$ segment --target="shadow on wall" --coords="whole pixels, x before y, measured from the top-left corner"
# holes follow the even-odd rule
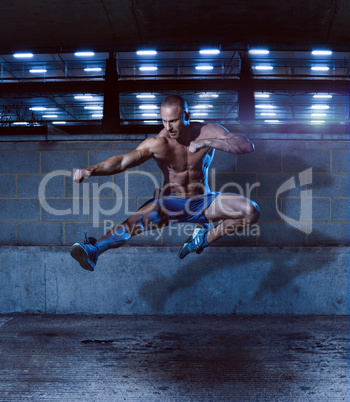
[[[301,252],[300,248],[295,248],[295,254],[289,251],[285,258],[277,258],[278,262],[267,254],[245,252],[236,254],[226,254],[226,256],[232,256],[233,260],[229,258],[224,259],[225,263],[218,262],[216,253],[210,256],[210,248],[205,250],[201,256],[187,256],[188,260],[183,266],[179,268],[175,274],[168,278],[160,275],[152,280],[144,282],[139,290],[139,295],[151,307],[152,311],[160,313],[164,311],[167,301],[172,294],[183,289],[191,288],[203,278],[215,273],[219,273],[229,269],[236,270],[255,270],[257,265],[261,267],[267,266],[265,275],[255,287],[255,298],[259,301],[265,294],[269,293],[274,294],[291,284],[296,278],[310,273],[316,271],[320,271],[333,263],[334,257],[332,253],[322,253],[322,257],[315,260],[315,254],[311,253],[306,255]],[[244,280],[241,273],[237,273],[238,280]],[[232,312],[236,306],[232,305]],[[265,271],[261,268],[260,273]],[[287,255],[292,257],[287,259]],[[251,276],[247,273],[247,277]]]
[[[170,278],[159,276],[153,280],[144,282],[139,290],[139,294],[149,305],[154,312],[164,312],[165,305],[170,296],[179,290],[192,287],[203,278],[215,272],[231,269],[253,269],[255,264],[266,265],[272,264],[267,270],[265,277],[261,279],[254,296],[258,299],[267,293],[275,293],[287,286],[296,278],[314,271],[319,271],[330,265],[335,257],[330,253],[322,253],[322,258],[318,258],[315,264],[315,254],[302,254],[298,248],[294,255],[289,252],[292,256],[291,260],[286,258],[279,258],[277,263],[267,255],[252,253],[242,253],[235,256],[233,251],[232,256],[236,258],[233,262],[228,259],[219,264],[214,255],[210,256],[210,249],[206,249],[202,256],[196,256],[195,260],[190,256],[188,261]],[[300,214],[300,208],[301,204],[300,191],[305,189],[299,181],[298,174],[294,173],[285,173],[281,176],[276,175],[274,180],[270,181],[268,176],[264,184],[264,188],[258,190],[263,193],[267,191],[267,196],[272,197],[276,194],[278,187],[291,177],[296,177],[296,188],[283,195],[294,201],[294,205],[288,212],[296,220]],[[328,189],[334,184],[331,175],[325,173],[318,176],[314,174],[309,189],[313,189],[313,196],[324,197],[330,197]],[[323,231],[314,228],[308,245],[339,245],[339,239],[335,239]],[[286,236],[294,237],[298,231],[292,227],[286,235],[278,232],[277,226],[273,225],[271,229],[276,233],[265,232],[264,236],[275,236],[277,247],[279,238],[284,240],[280,245],[287,245]],[[287,163],[294,166],[298,172],[308,168],[303,160],[291,156]],[[225,246],[235,246],[243,242],[234,235],[226,239]],[[289,244],[306,246],[306,234],[302,235],[300,243],[293,240]],[[326,168],[320,164],[312,167],[314,172],[323,172]],[[313,210],[311,214],[319,214],[318,210]],[[270,183],[273,188],[268,188]],[[281,219],[276,225],[283,221]]]

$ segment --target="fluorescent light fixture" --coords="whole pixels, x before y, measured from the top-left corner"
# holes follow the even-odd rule
[[[44,115],[41,117],[46,118],[56,118],[59,116],[57,115],[53,115],[55,114],[51,115]]]
[[[30,110],[35,111],[45,111],[46,109],[46,107],[31,107]]]
[[[142,66],[138,69],[141,71],[156,71],[158,68],[155,66]]]
[[[140,50],[136,52],[138,56],[139,55],[143,55],[141,56],[148,55],[156,55],[157,53],[157,51],[153,50]]]
[[[269,54],[269,50],[265,49],[250,49],[249,52],[249,54],[256,55],[265,55]]]
[[[320,104],[318,105],[312,105],[311,108],[314,109],[329,109],[329,106],[328,105]]]
[[[207,108],[211,108],[214,106],[209,104],[204,104],[202,105],[195,105],[194,108],[198,109]]]
[[[216,55],[220,53],[220,50],[218,49],[202,49],[204,50],[200,50],[200,54],[207,55]]]
[[[31,58],[33,57],[33,53],[15,53],[12,55],[16,58]]]
[[[311,67],[311,70],[314,71],[328,71],[329,69],[329,67],[327,66],[315,66]]]
[[[270,117],[275,116],[276,116],[276,113],[271,113],[265,112],[267,113],[260,113],[261,116],[272,116]]]
[[[75,98],[74,99],[78,100],[82,99],[80,100],[92,100],[93,98],[93,96],[91,95],[78,95],[73,97]]]
[[[196,119],[198,120],[191,120],[191,122],[203,123],[204,121],[205,120],[200,120]]]
[[[102,71],[102,68],[98,67],[95,67],[91,68],[84,68],[84,71],[87,72],[98,72]]]
[[[313,50],[312,53],[313,55],[320,56],[325,56],[332,55],[332,51],[328,50]]]
[[[313,98],[324,99],[328,99],[332,98],[332,95],[326,94],[317,94],[313,95]]]
[[[279,123],[279,120],[264,120],[265,123]]]
[[[194,116],[208,116],[208,113],[196,113],[198,112],[191,114]]]
[[[205,98],[207,97],[212,98],[216,98],[220,96],[217,94],[200,94],[199,97],[201,98]]]
[[[256,93],[254,94],[255,98],[269,98],[270,96],[271,95],[267,94]]]
[[[103,114],[92,114],[92,117],[95,118],[102,118],[103,116]]]
[[[314,124],[322,124],[326,122],[323,120],[312,120],[311,123]]]
[[[45,73],[48,71],[45,69],[30,69],[29,72],[32,73]]]
[[[158,123],[158,121],[156,120],[144,120],[144,123]]]
[[[82,51],[78,52],[75,52],[75,56],[80,57],[86,57],[84,56],[90,57],[95,55],[95,53],[91,51]]]
[[[84,109],[91,110],[102,110],[102,106],[85,106]]]
[[[66,121],[53,121],[52,124],[59,125],[65,125],[66,123]]]
[[[151,99],[155,98],[155,95],[149,94],[140,94],[135,96],[139,99]]]
[[[145,117],[156,117],[159,115],[155,113],[143,113],[142,116]]]
[[[311,116],[314,117],[326,117],[326,113],[312,113]]]
[[[205,71],[213,70],[214,67],[209,65],[205,66],[204,65],[202,66],[196,66],[195,68],[196,70]]]
[[[13,125],[29,125],[29,123],[27,122],[14,122]]]
[[[142,109],[156,109],[159,107],[156,105],[140,105],[139,108]]]
[[[261,108],[268,109],[273,109],[274,107],[273,105],[265,104],[259,104],[254,106],[257,108],[263,109]]]
[[[273,66],[254,66],[256,67],[252,67],[256,70],[262,70],[260,71],[267,70],[273,70]]]

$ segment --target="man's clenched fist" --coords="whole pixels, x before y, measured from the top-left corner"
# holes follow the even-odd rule
[[[73,177],[73,181],[77,183],[81,183],[84,179],[85,178],[87,178],[91,176],[91,172],[89,170],[83,169],[77,169],[75,172]]]

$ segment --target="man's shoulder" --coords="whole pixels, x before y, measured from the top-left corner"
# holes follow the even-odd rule
[[[153,153],[158,151],[164,147],[167,143],[167,139],[163,136],[161,136],[158,134],[157,136],[148,138],[141,143],[138,148],[140,149],[143,148],[147,148]]]
[[[200,136],[202,138],[215,138],[219,137],[228,133],[228,130],[222,126],[218,124],[214,123],[210,123],[203,125],[201,129]]]

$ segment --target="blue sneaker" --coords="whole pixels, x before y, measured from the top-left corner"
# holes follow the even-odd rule
[[[207,233],[209,230],[208,228],[204,228],[201,226],[197,225],[194,231],[190,237],[186,240],[184,244],[179,251],[178,256],[181,260],[182,259],[191,252],[195,252],[199,254],[203,251],[205,247],[209,246],[208,242],[207,241]]]
[[[97,262],[98,256],[97,247],[95,247],[96,239],[92,237],[88,237],[86,232],[84,242],[85,243],[78,242],[74,243],[70,251],[71,256],[80,263],[81,267],[89,271],[94,271]]]

